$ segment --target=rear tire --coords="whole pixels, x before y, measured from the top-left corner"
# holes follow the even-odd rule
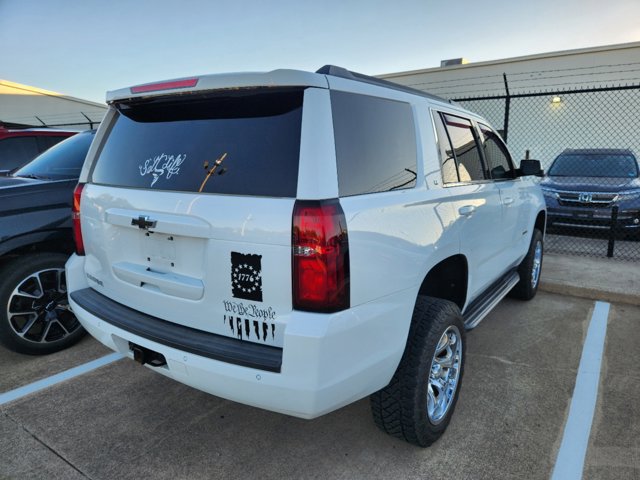
[[[427,447],[437,440],[444,432],[453,414],[459,394],[465,355],[465,332],[459,308],[452,302],[440,299],[420,296],[416,303],[406,347],[400,364],[390,382],[386,387],[371,395],[370,400],[374,422],[382,431],[420,447]]]
[[[4,264],[0,270],[0,343],[16,352],[30,354],[49,354],[68,347],[78,341],[86,333],[69,307],[66,291],[66,284],[64,268],[68,256],[60,253],[34,253],[20,256]]]
[[[521,263],[518,269],[520,280],[511,291],[509,294],[512,297],[523,300],[530,300],[536,295],[539,284],[542,269],[543,253],[543,236],[541,230],[534,229],[528,253]]]

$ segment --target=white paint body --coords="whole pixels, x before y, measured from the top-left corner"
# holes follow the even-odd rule
[[[388,88],[330,76],[300,72],[278,71],[269,73],[202,77],[196,90],[258,85],[306,85],[302,122],[297,200],[338,198],[335,149],[329,92],[333,89],[398,100],[412,104],[416,129],[418,160],[417,185],[411,189],[340,198],[348,228],[350,265],[350,309],[332,314],[302,312],[292,309],[292,264],[291,225],[295,198],[258,198],[108,187],[86,183],[82,198],[81,215],[86,256],[73,255],[67,264],[68,293],[88,287],[123,305],[161,319],[219,335],[234,336],[224,319],[230,296],[229,254],[233,251],[262,255],[263,303],[259,306],[274,311],[275,332],[265,343],[284,349],[280,374],[231,364],[187,353],[138,336],[111,325],[69,300],[82,325],[104,345],[129,357],[128,341],[165,355],[167,367],[154,370],[193,387],[235,401],[304,418],[322,415],[377,391],[389,382],[403,354],[416,298],[426,274],[442,260],[462,253],[469,262],[467,305],[502,274],[520,263],[527,251],[537,214],[544,209],[544,199],[531,178],[443,187],[431,109],[446,111],[484,122],[481,118],[448,104]],[[86,161],[80,181],[86,182],[99,144],[108,130],[111,116],[107,114]],[[159,269],[173,258],[176,268],[160,279],[140,268],[144,256]],[[151,215],[158,223],[151,238],[129,222],[140,215]],[[460,206],[475,204],[476,212],[469,218],[457,213]],[[109,98],[135,97],[128,90],[112,93]],[[503,201],[506,195],[516,200],[506,206]],[[246,307],[254,302],[240,301]]]

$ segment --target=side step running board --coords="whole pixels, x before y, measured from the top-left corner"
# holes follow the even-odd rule
[[[499,281],[495,283],[484,292],[468,306],[463,315],[465,328],[468,330],[475,328],[484,318],[509,292],[520,280],[517,270],[513,270],[502,277]]]

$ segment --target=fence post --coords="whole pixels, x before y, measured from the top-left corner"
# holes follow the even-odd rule
[[[619,206],[613,206],[611,213],[611,220],[609,234],[608,244],[607,257],[611,258],[614,255],[615,237],[617,229],[617,221]]]
[[[510,96],[507,79],[506,73],[503,73],[503,76],[506,94],[505,101],[504,123],[503,126],[503,135],[505,143],[508,141],[508,128],[509,124],[510,104]]]

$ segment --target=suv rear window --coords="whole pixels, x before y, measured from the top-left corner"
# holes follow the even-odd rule
[[[176,191],[258,196],[296,197],[303,96],[303,89],[278,91],[259,89],[220,95],[177,96],[117,105],[119,112],[101,149],[92,174],[93,183],[126,187]]]
[[[338,91],[332,91],[331,96],[337,163],[337,168],[340,196],[346,196],[395,190],[415,187],[417,175],[417,161],[415,131],[412,109],[410,104],[397,101]]]
[[[33,176],[56,180],[78,178],[84,161],[94,136],[94,132],[88,132],[86,133],[80,133],[61,142],[42,153],[32,161],[13,173],[14,176]],[[62,137],[50,137],[60,140]]]

